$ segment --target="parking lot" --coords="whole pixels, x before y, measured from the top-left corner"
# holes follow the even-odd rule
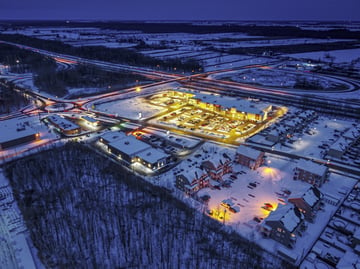
[[[154,123],[184,131],[190,134],[208,138],[221,139],[223,142],[232,143],[239,139],[243,139],[255,133],[267,125],[270,122],[267,120],[261,123],[248,120],[231,119],[230,117],[185,103],[182,99],[176,98],[165,97],[161,95],[153,96],[148,101],[152,104],[160,106],[167,107],[167,111],[159,114],[154,118],[150,120],[150,123]]]

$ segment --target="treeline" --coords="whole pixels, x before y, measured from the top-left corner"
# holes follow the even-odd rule
[[[68,93],[67,88],[82,88],[84,87],[99,88],[99,92],[113,91],[115,87],[118,89],[139,85],[154,81],[139,75],[124,71],[123,73],[106,71],[94,66],[79,64],[70,69],[60,70],[52,68],[47,68],[45,67],[38,71],[38,72],[34,79],[35,85],[41,89],[51,89],[51,93],[58,96],[63,96]],[[71,96],[76,98],[76,94]],[[84,96],[83,92],[81,96]]]
[[[30,102],[22,93],[14,90],[14,85],[11,83],[6,84],[4,79],[0,79],[0,114],[8,114],[14,111],[16,111],[25,106],[29,104]]]
[[[161,187],[156,187],[131,174],[131,173],[80,144],[71,143],[62,148],[58,148],[23,159],[7,165],[4,170],[12,185],[16,198],[42,262],[48,268],[287,268],[277,258],[265,253],[253,243],[244,239],[237,234],[226,231],[220,223],[206,217],[177,200]]]
[[[33,72],[34,85],[40,90],[56,96],[63,96],[68,93],[67,88],[72,87],[97,87],[102,88],[110,85],[118,88],[128,87],[154,81],[140,75],[125,71],[120,73],[107,71],[101,69],[97,67],[83,64],[77,65],[72,68],[60,70],[54,59],[28,50],[19,48],[15,46],[4,44],[0,44],[0,63],[8,66],[9,71],[16,73]],[[8,109],[6,104],[5,110]],[[113,87],[112,88],[108,90],[113,90]]]
[[[8,66],[9,71],[16,73],[36,72],[44,67],[49,68],[56,68],[56,64],[53,59],[28,50],[23,49],[10,45],[4,44],[0,44],[0,63]]]
[[[43,91],[54,95],[61,96],[65,95],[67,91],[64,83],[61,83],[55,79],[55,75],[57,70],[57,65],[54,59],[28,50],[19,48],[15,46],[4,44],[0,44],[0,62],[3,64],[8,66],[10,72],[19,73],[27,73],[29,72],[33,73],[34,85],[39,88],[40,91]]]
[[[167,22],[161,23],[131,22],[112,21],[104,22],[80,22],[72,21],[69,23],[65,23],[62,21],[31,21],[29,22],[16,22],[8,23],[6,27],[17,27],[30,26],[47,27],[51,26],[56,27],[97,27],[105,29],[110,29],[136,31],[141,31],[145,33],[177,33],[181,32],[186,33],[202,34],[217,33],[227,33],[231,32],[238,33],[247,33],[248,35],[259,36],[275,36],[316,38],[350,39],[360,39],[360,31],[351,31],[345,28],[340,24],[336,29],[320,30],[313,30],[305,29],[292,25],[259,25],[255,22],[241,23],[227,23],[212,25],[207,25],[193,24],[192,22],[184,23],[171,23]]]
[[[76,56],[83,58],[105,61],[109,62],[126,64],[130,65],[148,67],[157,68],[162,70],[174,72],[174,67],[177,72],[197,72],[201,67],[200,63],[193,59],[172,59],[166,60],[156,59],[142,54],[133,50],[124,48],[109,48],[102,46],[90,46],[74,47],[57,40],[44,40],[17,34],[13,35],[5,34],[0,34],[0,40],[12,42],[34,47],[40,49],[46,50],[54,52]]]
[[[271,46],[244,47],[231,48],[231,49],[225,51],[232,54],[255,54],[260,55],[265,52],[270,52],[274,54],[280,53],[283,54],[302,53],[306,52],[327,51],[337,50],[344,49],[353,49],[358,47],[360,43],[359,41],[340,41],[336,42],[320,43],[298,44],[279,45]]]

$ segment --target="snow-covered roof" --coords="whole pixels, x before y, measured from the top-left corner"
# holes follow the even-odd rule
[[[21,121],[12,119],[10,120],[0,121],[0,131],[1,129],[0,136],[0,143],[2,143],[20,138],[31,135],[36,134],[36,131],[29,127],[29,125],[25,124],[25,121]]]
[[[300,223],[303,219],[304,218],[300,211],[292,205],[286,204],[288,205],[285,205],[279,204],[276,210],[271,212],[267,218],[266,217],[266,222],[269,221],[281,221],[286,229],[290,232],[294,231],[294,230]]]
[[[340,137],[335,143],[331,145],[329,150],[339,151],[341,152],[345,152],[347,147],[348,147],[349,142],[344,137]]]
[[[241,155],[248,157],[254,160],[256,160],[259,156],[261,153],[261,151],[255,149],[242,145],[240,145],[237,149],[237,151],[236,152]]]
[[[102,136],[100,137],[109,143],[111,143],[126,137],[127,135],[123,132],[115,131],[111,131],[113,132],[108,132],[102,135]]]
[[[148,163],[152,163],[151,164],[155,163],[160,160],[164,159],[168,157],[168,155],[161,151],[157,149],[153,148],[149,148],[145,150],[138,153],[137,156]]]
[[[280,133],[279,132],[277,129],[275,129],[271,130],[268,134],[269,135],[275,136],[279,136]]]
[[[91,122],[89,123],[94,123],[98,122],[98,120],[88,116],[82,116],[81,118],[86,121]]]
[[[247,101],[249,100],[241,99],[235,99],[233,98],[220,95],[220,96],[201,93],[196,93],[194,97],[194,98],[199,99],[203,102],[219,105],[223,107],[224,108],[234,108],[238,111],[243,112],[262,115],[264,114],[264,110],[268,108],[270,106],[267,104],[260,104]]]
[[[302,189],[297,189],[297,190],[292,192],[290,196],[288,197],[289,201],[293,198],[303,198],[306,203],[311,207],[319,201],[322,196],[322,195],[318,189],[314,186],[306,186],[306,188]]]
[[[210,170],[216,170],[216,167],[212,161],[208,160],[206,161],[204,161],[201,163],[202,167],[203,167]]]
[[[58,115],[51,115],[47,117],[52,123],[58,125],[61,129],[71,131],[69,130],[73,130],[78,128],[80,127],[76,124]]]
[[[325,172],[326,173],[328,169],[326,166],[319,164],[316,163],[309,160],[300,159],[297,164],[296,167],[299,169],[310,172],[313,174],[323,176]]]
[[[249,101],[245,99],[237,99],[221,95],[208,94],[204,93],[196,92],[191,92],[186,90],[180,89],[175,90],[177,91],[189,93],[195,95],[191,98],[200,100],[203,102],[209,103],[222,106],[224,108],[234,108],[240,112],[244,112],[254,114],[264,115],[264,111],[270,107],[271,105],[264,103],[256,103]]]
[[[206,174],[206,171],[201,169],[200,167],[193,167],[190,169],[188,169],[182,172],[181,175],[184,177],[191,183],[194,179],[199,178],[204,174]]]
[[[115,141],[111,143],[108,145],[128,155],[129,156],[133,156],[138,153],[147,149],[151,148],[152,147],[148,144],[137,139],[133,136],[127,136],[123,138]]]
[[[360,126],[356,126],[351,128],[343,134],[343,137],[346,138],[353,140],[358,138],[360,135]]]

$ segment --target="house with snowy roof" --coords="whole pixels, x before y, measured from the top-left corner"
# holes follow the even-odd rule
[[[235,162],[250,168],[250,169],[255,170],[264,163],[264,152],[255,149],[242,145],[240,145],[237,149],[235,157]]]
[[[215,162],[209,160],[202,162],[201,167],[206,170],[209,175],[211,179],[216,180],[222,180],[223,175],[227,174],[232,172],[232,161],[229,159],[219,159],[218,163],[216,165]]]
[[[342,136],[343,137],[350,140],[355,141],[359,139],[360,137],[360,125],[356,125],[358,126],[354,126],[345,132]]]
[[[336,158],[341,159],[350,146],[351,142],[350,140],[343,137],[340,137],[335,143],[331,145],[327,153],[328,156]]]
[[[314,222],[315,217],[318,210],[323,197],[323,195],[319,190],[317,187],[313,186],[308,187],[304,188],[306,189],[293,191],[291,194],[288,198],[288,202],[291,203],[297,207],[301,212],[304,216],[306,220],[310,222]]]
[[[271,212],[261,225],[260,229],[262,234],[271,238],[279,242],[289,248],[293,248],[295,243],[296,243],[297,235],[301,235],[301,232],[305,229],[304,220],[304,216],[299,209],[295,206],[290,204],[284,205],[279,204],[276,210]]]
[[[316,186],[319,187],[324,183],[327,178],[328,174],[328,167],[308,160],[300,159],[302,160],[299,160],[294,171],[294,175],[293,179],[296,180],[301,180]]]
[[[175,185],[175,187],[181,190],[187,194],[192,195],[202,188],[209,187],[210,178],[207,172],[198,167],[194,168],[196,169],[192,169],[192,173],[188,174],[184,173],[176,176]]]

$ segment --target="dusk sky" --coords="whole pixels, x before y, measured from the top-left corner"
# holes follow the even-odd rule
[[[78,19],[95,20],[99,19],[106,20],[338,20],[353,21],[360,20],[360,0],[180,0],[176,1],[166,0],[50,0],[0,0],[0,19]]]

